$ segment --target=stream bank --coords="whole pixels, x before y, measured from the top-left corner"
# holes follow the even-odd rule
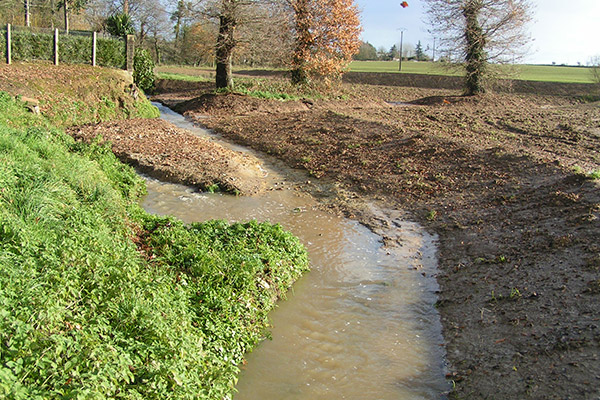
[[[207,91],[200,84],[162,82],[156,99],[179,105],[179,109],[233,141],[273,155],[290,166],[306,169],[312,176],[302,189],[310,191],[328,209],[357,219],[375,229],[386,224],[371,213],[367,204],[374,200],[384,208],[405,210],[428,230],[439,234],[439,309],[450,363],[448,378],[455,384],[451,398],[515,398],[532,399],[597,398],[600,394],[600,312],[594,305],[598,301],[600,276],[600,192],[597,181],[585,174],[600,169],[600,107],[568,96],[493,94],[479,98],[463,98],[451,90],[365,85],[350,85],[343,88],[351,97],[348,101],[302,102],[302,110],[274,101],[262,100],[260,108],[246,106],[257,102],[238,95],[223,96],[211,103],[194,101]],[[410,103],[411,107],[381,105],[384,101]],[[361,97],[373,99],[365,103]]]

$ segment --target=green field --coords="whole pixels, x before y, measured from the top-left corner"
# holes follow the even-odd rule
[[[592,74],[590,68],[586,67],[574,67],[542,65],[511,65],[507,66],[496,66],[515,79],[537,81],[573,83],[593,83]],[[406,61],[402,63],[402,73],[407,73],[433,75],[461,75],[461,70],[450,70],[439,63]],[[396,61],[353,61],[350,66],[350,71],[359,72],[376,72],[399,73],[399,63]]]

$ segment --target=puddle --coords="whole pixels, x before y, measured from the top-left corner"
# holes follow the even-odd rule
[[[380,237],[356,222],[319,211],[313,200],[287,187],[281,172],[273,170],[266,162],[265,178],[274,189],[260,196],[246,197],[201,193],[185,186],[164,183],[148,178],[148,194],[143,201],[143,208],[152,213],[174,215],[187,222],[220,219],[235,221],[257,220],[278,223],[298,236],[307,248],[311,262],[311,271],[298,281],[288,295],[270,315],[272,326],[272,340],[266,340],[247,356],[247,364],[243,366],[234,400],[259,399],[437,399],[448,389],[444,376],[444,350],[439,317],[433,306],[437,284],[431,275],[435,273],[435,239],[417,225],[401,220],[401,213],[391,210],[378,210],[388,221],[395,235],[401,235],[402,246],[395,248],[383,248]],[[161,107],[166,119],[186,129],[190,126],[196,134],[208,135],[203,129],[193,126],[182,117]]]

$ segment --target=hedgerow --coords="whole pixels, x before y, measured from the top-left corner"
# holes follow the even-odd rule
[[[49,33],[14,30],[11,34],[12,45],[11,50],[11,57],[13,61],[54,60],[54,35]],[[74,34],[68,35],[60,34],[59,39],[59,62],[75,64],[90,64],[92,53],[91,46],[92,40],[91,35],[78,35]],[[111,38],[97,38],[96,65],[108,67],[121,68],[125,66],[125,42],[119,39]],[[0,57],[6,59],[6,30],[0,30]]]
[[[0,91],[0,398],[13,399],[224,399],[231,395],[242,356],[266,334],[268,310],[307,266],[306,254],[299,241],[277,225],[253,222],[231,225],[222,221],[186,225],[174,218],[151,216],[136,205],[145,185],[131,168],[119,163],[107,147],[76,143],[63,132],[50,127],[38,116],[26,114],[23,105]]]

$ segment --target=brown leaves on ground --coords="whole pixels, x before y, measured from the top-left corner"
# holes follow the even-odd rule
[[[122,160],[137,167],[141,171],[163,180],[184,184],[205,190],[218,188],[223,191],[242,194],[253,194],[262,190],[262,174],[259,162],[251,156],[235,152],[210,141],[209,139],[198,137],[187,131],[178,128],[167,122],[161,120],[133,119],[72,128],[69,133],[77,139],[92,142],[99,136],[105,141],[110,142],[114,153]]]

